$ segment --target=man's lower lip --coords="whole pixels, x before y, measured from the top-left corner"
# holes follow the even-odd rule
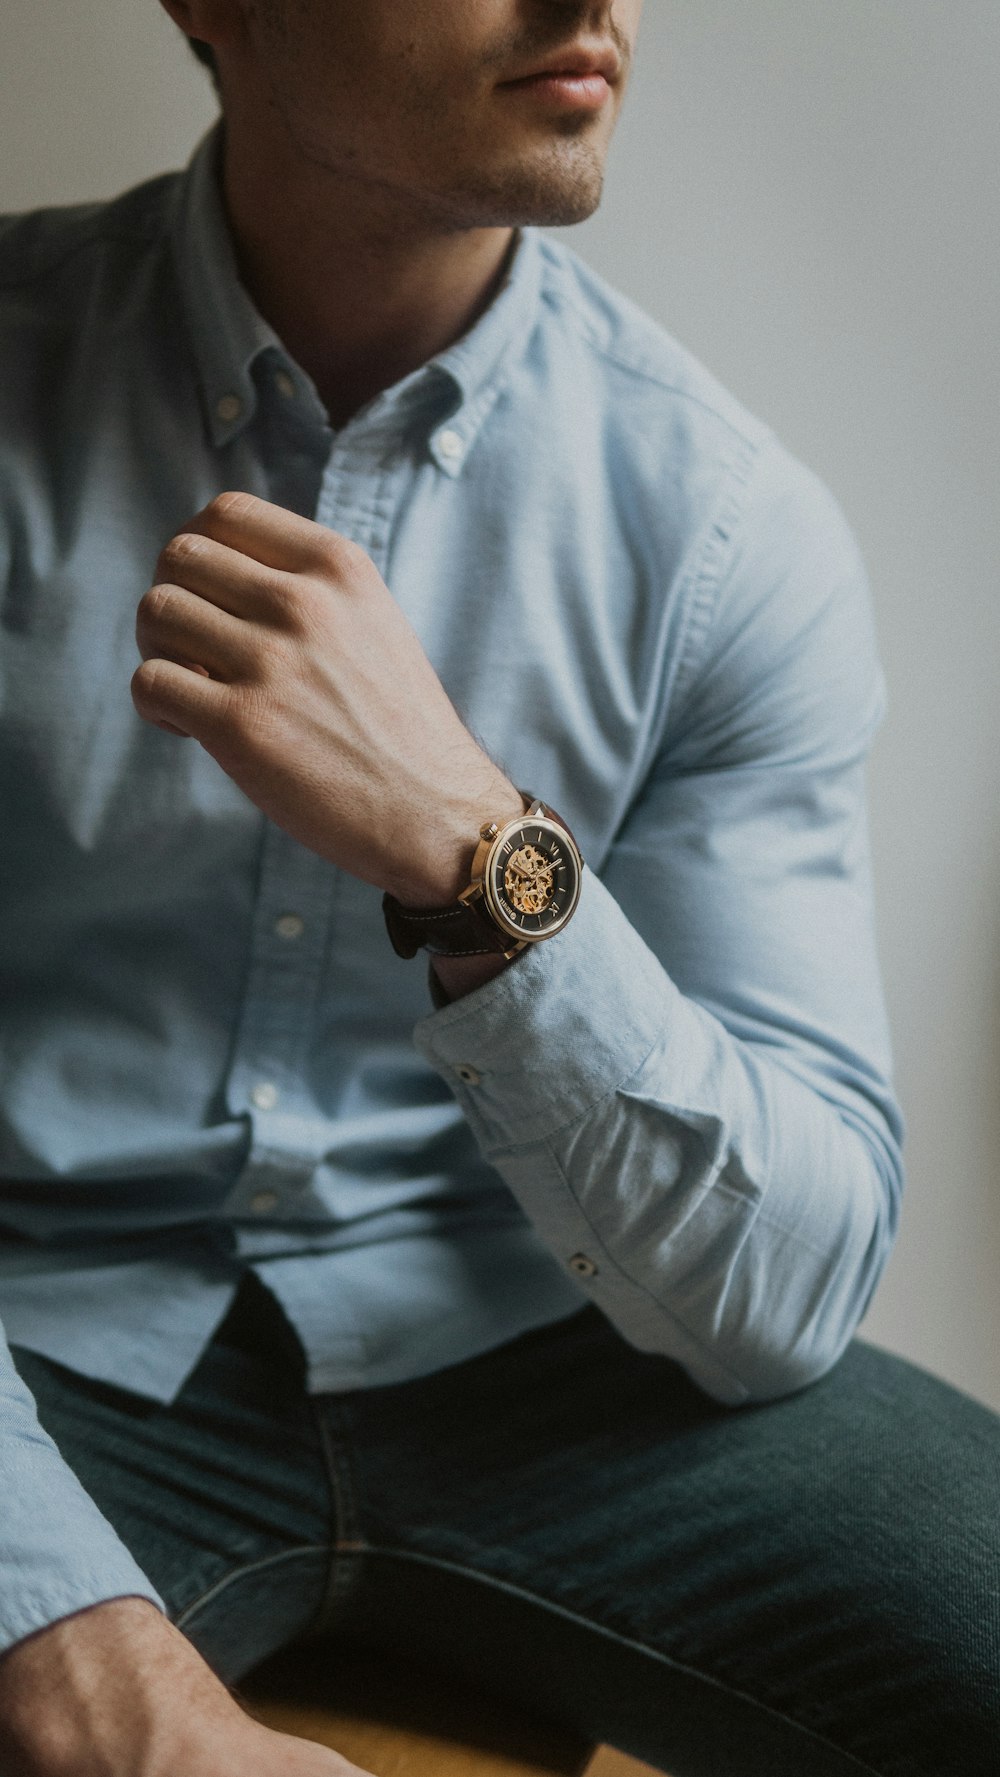
[[[611,86],[602,74],[577,75],[556,73],[538,75],[505,84],[504,91],[525,94],[549,104],[566,108],[599,110],[610,96]]]

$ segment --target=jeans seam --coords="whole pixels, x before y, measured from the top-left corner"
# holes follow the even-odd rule
[[[304,1544],[232,1568],[194,1599],[180,1612],[175,1620],[175,1627],[183,1631],[200,1609],[213,1601],[233,1584],[249,1575],[262,1572],[288,1561],[315,1554],[329,1555],[329,1543],[316,1544]]]
[[[664,1664],[677,1672],[688,1674],[794,1729],[798,1733],[833,1751],[866,1777],[884,1777],[884,1773],[862,1761],[832,1740],[777,1708],[699,1668],[622,1634],[618,1631],[509,1581],[454,1561],[420,1552],[378,1544],[365,1544],[365,1552],[439,1568],[493,1587],[528,1602]]]
[[[349,1438],[350,1414],[348,1403],[343,1398],[333,1401],[326,1395],[309,1397],[320,1440],[330,1492],[333,1515],[333,1535],[330,1548],[330,1563],[324,1595],[308,1631],[309,1639],[322,1638],[335,1628],[360,1581],[362,1556],[368,1546],[363,1535]],[[339,1436],[335,1436],[332,1421],[335,1417]]]

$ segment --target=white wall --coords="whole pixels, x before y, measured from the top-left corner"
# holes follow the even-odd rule
[[[899,1085],[909,1124],[909,1187],[899,1244],[864,1331],[1000,1407],[1000,747],[1000,441],[1000,4],[988,0],[647,0],[637,77],[601,214],[577,234],[584,252],[675,332],[832,484],[860,535],[872,575],[891,709],[872,767],[872,802],[882,950],[895,1035]]]
[[[832,484],[861,536],[872,573],[892,707],[871,775],[883,956],[896,1036],[899,1084],[910,1124],[908,1201],[900,1242],[865,1332],[1000,1407],[1000,963],[1000,837],[993,766],[1000,724],[993,688],[1000,656],[1000,232],[996,194],[1000,153],[1000,5],[984,0],[647,0],[637,75],[600,216],[572,234],[580,251],[675,332]],[[6,0],[0,73],[0,209],[97,197],[182,160],[215,111],[204,79],[153,0]]]

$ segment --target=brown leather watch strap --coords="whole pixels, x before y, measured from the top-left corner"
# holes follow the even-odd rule
[[[386,892],[382,904],[388,935],[397,954],[410,960],[422,949],[433,955],[450,956],[498,955],[515,954],[522,946],[507,938],[500,930],[470,907],[456,903],[444,908],[409,908]]]

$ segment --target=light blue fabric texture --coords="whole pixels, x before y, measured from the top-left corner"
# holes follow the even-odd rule
[[[467,336],[332,432],[314,388],[254,310],[239,282],[218,193],[216,135],[182,174],[161,178],[106,206],[41,213],[0,223],[0,1304],[8,1339],[94,1377],[170,1402],[204,1350],[248,1263],[277,1295],[306,1347],[311,1391],[362,1389],[428,1374],[593,1302],[634,1346],[677,1359],[718,1400],[736,1405],[806,1385],[835,1362],[861,1317],[890,1249],[899,1204],[900,1134],[874,943],[862,773],[884,702],[865,576],[853,538],[831,494],[679,346],[553,239],[523,230],[503,289]],[[544,796],[573,827],[588,865],[578,914],[563,935],[522,955],[496,982],[434,1012],[424,963],[398,960],[385,938],[378,891],[341,873],[269,824],[200,747],[143,724],[130,702],[136,608],[166,539],[222,489],[247,489],[353,537],[377,563],[464,720],[516,783]],[[152,1590],[45,1438],[5,1353],[0,1380],[0,1645],[99,1597]]]

